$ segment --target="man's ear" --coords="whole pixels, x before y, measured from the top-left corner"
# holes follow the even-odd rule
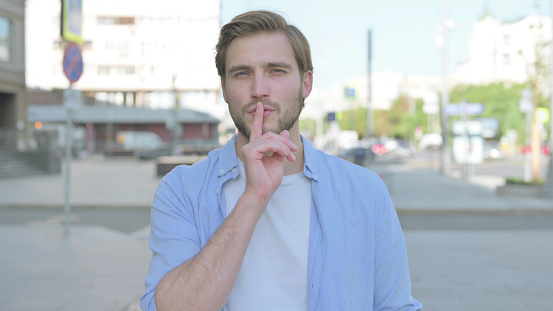
[[[304,73],[303,72],[302,83],[302,96],[304,99],[308,97],[310,94],[312,90],[313,82],[313,74],[311,70],[309,70]]]
[[[223,97],[226,103],[228,103],[226,93],[225,86],[225,82],[223,77],[221,77],[221,86],[223,94]]]

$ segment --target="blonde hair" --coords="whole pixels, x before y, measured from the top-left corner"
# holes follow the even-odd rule
[[[276,13],[268,11],[250,11],[234,17],[231,21],[222,27],[216,49],[215,61],[219,76],[225,79],[226,54],[229,46],[234,39],[251,35],[262,32],[272,33],[273,32],[281,32],[286,34],[290,41],[299,70],[301,75],[307,71],[313,71],[310,48],[309,44],[306,38],[299,29],[292,25],[289,25],[283,17]]]

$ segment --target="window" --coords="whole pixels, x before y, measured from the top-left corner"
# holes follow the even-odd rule
[[[97,21],[99,25],[134,25],[135,23],[135,18],[133,17],[109,17],[101,16],[99,17],[98,17]]]
[[[97,70],[97,74],[100,75],[134,75],[135,73],[135,67],[133,66],[98,66]]]
[[[11,24],[10,20],[0,15],[0,62],[10,62],[12,55],[12,43]]]
[[[503,42],[504,46],[509,46],[510,44],[510,36],[507,34],[506,33],[503,37]]]
[[[508,66],[510,65],[510,55],[509,53],[505,53],[504,55],[503,53],[503,65]]]

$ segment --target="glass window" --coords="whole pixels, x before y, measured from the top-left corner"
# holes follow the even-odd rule
[[[510,64],[510,54],[508,53],[504,53],[503,58],[503,63],[505,66],[509,66]]]
[[[11,37],[11,24],[10,20],[0,15],[0,62],[9,62],[11,58],[11,44],[12,46]]]

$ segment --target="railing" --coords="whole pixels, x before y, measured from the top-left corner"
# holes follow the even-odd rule
[[[1,162],[0,173],[0,178],[39,174],[59,174],[61,171],[61,161],[57,138],[57,132],[50,130],[39,130],[31,129],[27,130],[5,129],[0,129],[0,158]]]
[[[44,152],[58,149],[58,133],[54,130],[44,130],[28,129],[24,130],[10,129],[0,129],[0,150],[6,152],[22,152],[39,151]]]

